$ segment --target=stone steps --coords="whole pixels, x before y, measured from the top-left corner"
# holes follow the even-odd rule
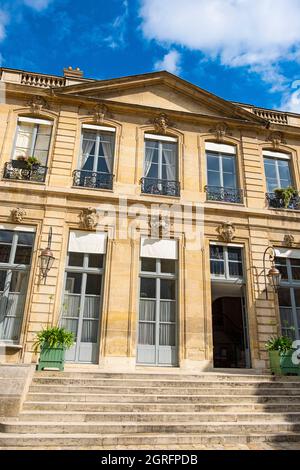
[[[203,434],[207,433],[214,434],[259,434],[274,433],[278,434],[291,432],[300,433],[300,422],[287,423],[279,422],[233,422],[203,422],[199,423],[189,422],[174,422],[162,423],[158,422],[144,423],[134,423],[130,422],[114,423],[110,422],[92,423],[81,422],[75,423],[69,423],[64,421],[63,423],[43,422],[34,423],[32,422],[17,422],[13,420],[7,420],[0,424],[0,433],[32,434],[34,433],[38,435],[55,433],[64,434],[102,434],[106,435],[113,434],[126,434],[133,435],[142,433],[146,434],[157,433],[163,434],[178,433],[198,433]]]
[[[134,447],[140,449],[147,446],[153,449],[161,449],[176,445],[182,448],[223,445],[245,445],[251,443],[300,442],[300,377],[279,377],[238,374],[177,374],[172,372],[124,374],[76,371],[56,372],[36,372],[19,417],[3,420],[0,424],[0,448],[81,449],[109,449]]]
[[[111,395],[137,394],[154,395],[176,395],[180,394],[189,395],[202,395],[219,396],[220,393],[228,395],[273,395],[277,396],[284,395],[292,395],[299,396],[300,394],[299,387],[288,388],[286,387],[277,388],[263,387],[258,388],[252,387],[224,387],[220,386],[219,388],[187,387],[145,387],[109,386],[98,386],[60,385],[39,385],[33,384],[29,389],[30,396],[37,393],[73,394],[96,395],[94,394]]]
[[[55,401],[58,402],[62,401],[75,402],[87,402],[108,403],[112,402],[119,403],[202,403],[208,403],[212,404],[217,403],[232,404],[236,399],[236,403],[281,403],[283,396],[281,395],[239,395],[235,397],[229,394],[227,395],[221,394],[217,395],[205,394],[198,395],[170,394],[163,394],[159,395],[151,394],[139,394],[135,393],[113,394],[108,395],[93,393],[86,394],[78,393],[55,393]],[[28,401],[47,401],[53,399],[53,393],[29,392],[27,396]],[[289,396],[289,402],[297,404],[300,404],[300,391],[297,395]]]
[[[206,412],[198,412],[190,413],[185,411],[169,412],[154,411],[140,412],[121,412],[117,411],[103,412],[63,411],[65,412],[51,411],[46,411],[36,410],[38,411],[21,412],[18,418],[14,418],[15,422],[79,422],[130,422],[160,422],[164,423],[175,422],[242,422],[262,422],[277,422],[290,423],[300,421],[300,412],[289,412],[285,413],[279,412],[272,413],[262,412],[216,412],[212,413]]]
[[[33,448],[48,449],[50,448],[75,450],[80,449],[126,449],[131,446],[137,449],[142,449],[146,446],[151,446],[151,449],[164,449],[169,446],[178,446],[182,448],[188,449],[193,446],[205,446],[206,449],[218,445],[232,445],[235,447],[242,444],[278,443],[283,442],[300,442],[300,433],[294,433],[270,433],[269,435],[257,434],[217,434],[219,435],[205,433],[205,434],[180,433],[163,435],[160,433],[145,434],[141,433],[137,435],[112,434],[108,436],[101,434],[91,434],[87,435],[79,434],[58,434],[60,433],[39,435],[33,434],[13,434],[0,433],[0,449],[10,448],[17,449],[29,449]]]
[[[133,412],[138,411],[145,412],[149,411],[165,413],[166,412],[180,412],[187,411],[192,413],[197,412],[250,412],[254,411],[267,412],[300,412],[300,402],[297,404],[290,404],[287,398],[286,402],[281,402],[277,404],[237,403],[231,404],[218,403],[216,404],[204,403],[200,404],[190,403],[115,403],[79,402],[67,402],[48,401],[44,402],[32,401],[26,401],[23,406],[23,410],[30,411],[38,410],[45,411],[49,411],[53,410],[60,411],[76,411],[99,412]]]

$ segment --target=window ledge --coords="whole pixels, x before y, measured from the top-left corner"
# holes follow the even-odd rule
[[[223,205],[231,205],[243,207],[246,207],[245,203],[228,202],[226,201],[218,201],[206,200],[205,203],[215,204],[219,204],[221,203]]]
[[[70,188],[75,189],[89,190],[94,191],[102,191],[110,193],[114,193],[114,189],[100,188],[96,188],[80,186],[74,186],[74,185]]]
[[[154,194],[141,192],[140,195],[140,196],[157,197],[172,199],[180,200],[181,196],[164,195],[160,194]]]
[[[7,182],[19,183],[20,181],[22,184],[24,183],[36,185],[41,185],[45,186],[46,184],[45,180],[44,182],[33,181],[22,179],[4,178],[2,178],[2,181]]]
[[[0,347],[3,347],[11,349],[15,349],[19,350],[23,349],[23,345],[19,344],[9,343],[4,342],[0,342]]]

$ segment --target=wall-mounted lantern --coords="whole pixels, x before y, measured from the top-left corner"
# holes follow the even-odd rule
[[[275,252],[273,247],[269,245],[266,249],[263,256],[263,262],[264,274],[265,284],[266,298],[268,301],[268,291],[267,280],[275,293],[277,293],[280,286],[281,279],[281,275],[280,271],[276,268],[275,263]],[[271,267],[267,274],[266,272],[266,268],[265,264],[266,262],[266,258],[267,254],[269,256],[269,260],[271,263]]]
[[[40,261],[40,265],[41,275],[44,280],[45,285],[46,281],[47,276],[53,265],[55,258],[51,250],[52,234],[52,227],[50,227],[49,231],[47,248],[43,249],[39,257]]]

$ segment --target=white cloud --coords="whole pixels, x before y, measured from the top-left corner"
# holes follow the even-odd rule
[[[124,46],[126,42],[125,38],[127,30],[127,23],[129,15],[129,7],[128,0],[123,0],[122,4],[123,12],[115,18],[113,22],[109,24],[108,28],[111,32],[108,36],[104,38],[104,40],[110,48],[115,49]]]
[[[174,74],[179,74],[181,69],[180,66],[181,57],[180,53],[176,50],[172,49],[168,53],[164,55],[163,59],[156,62],[154,66],[155,70],[166,70]]]
[[[25,5],[34,9],[38,11],[42,11],[42,10],[46,9],[53,0],[23,0]]]
[[[281,104],[281,109],[287,112],[291,112],[300,113],[300,80],[294,81],[291,87],[291,90],[284,93],[283,98]]]
[[[7,25],[9,21],[9,17],[8,17],[7,13],[6,13],[2,10],[0,10],[0,41],[4,40],[6,36],[6,25]]]
[[[275,64],[283,60],[299,60],[300,38],[300,0],[162,0],[141,0],[142,32],[148,40],[154,39],[166,47],[180,45],[192,50],[201,51],[208,59],[219,60],[222,65],[232,67],[238,67],[249,66],[252,71],[260,74],[264,80],[275,85],[274,92],[286,85],[286,79]]]

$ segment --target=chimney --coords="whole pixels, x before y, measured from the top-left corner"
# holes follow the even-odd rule
[[[83,71],[78,67],[75,69],[73,69],[70,65],[68,68],[64,68],[63,73],[64,71],[64,77],[66,77],[68,79],[78,79],[83,78]]]

